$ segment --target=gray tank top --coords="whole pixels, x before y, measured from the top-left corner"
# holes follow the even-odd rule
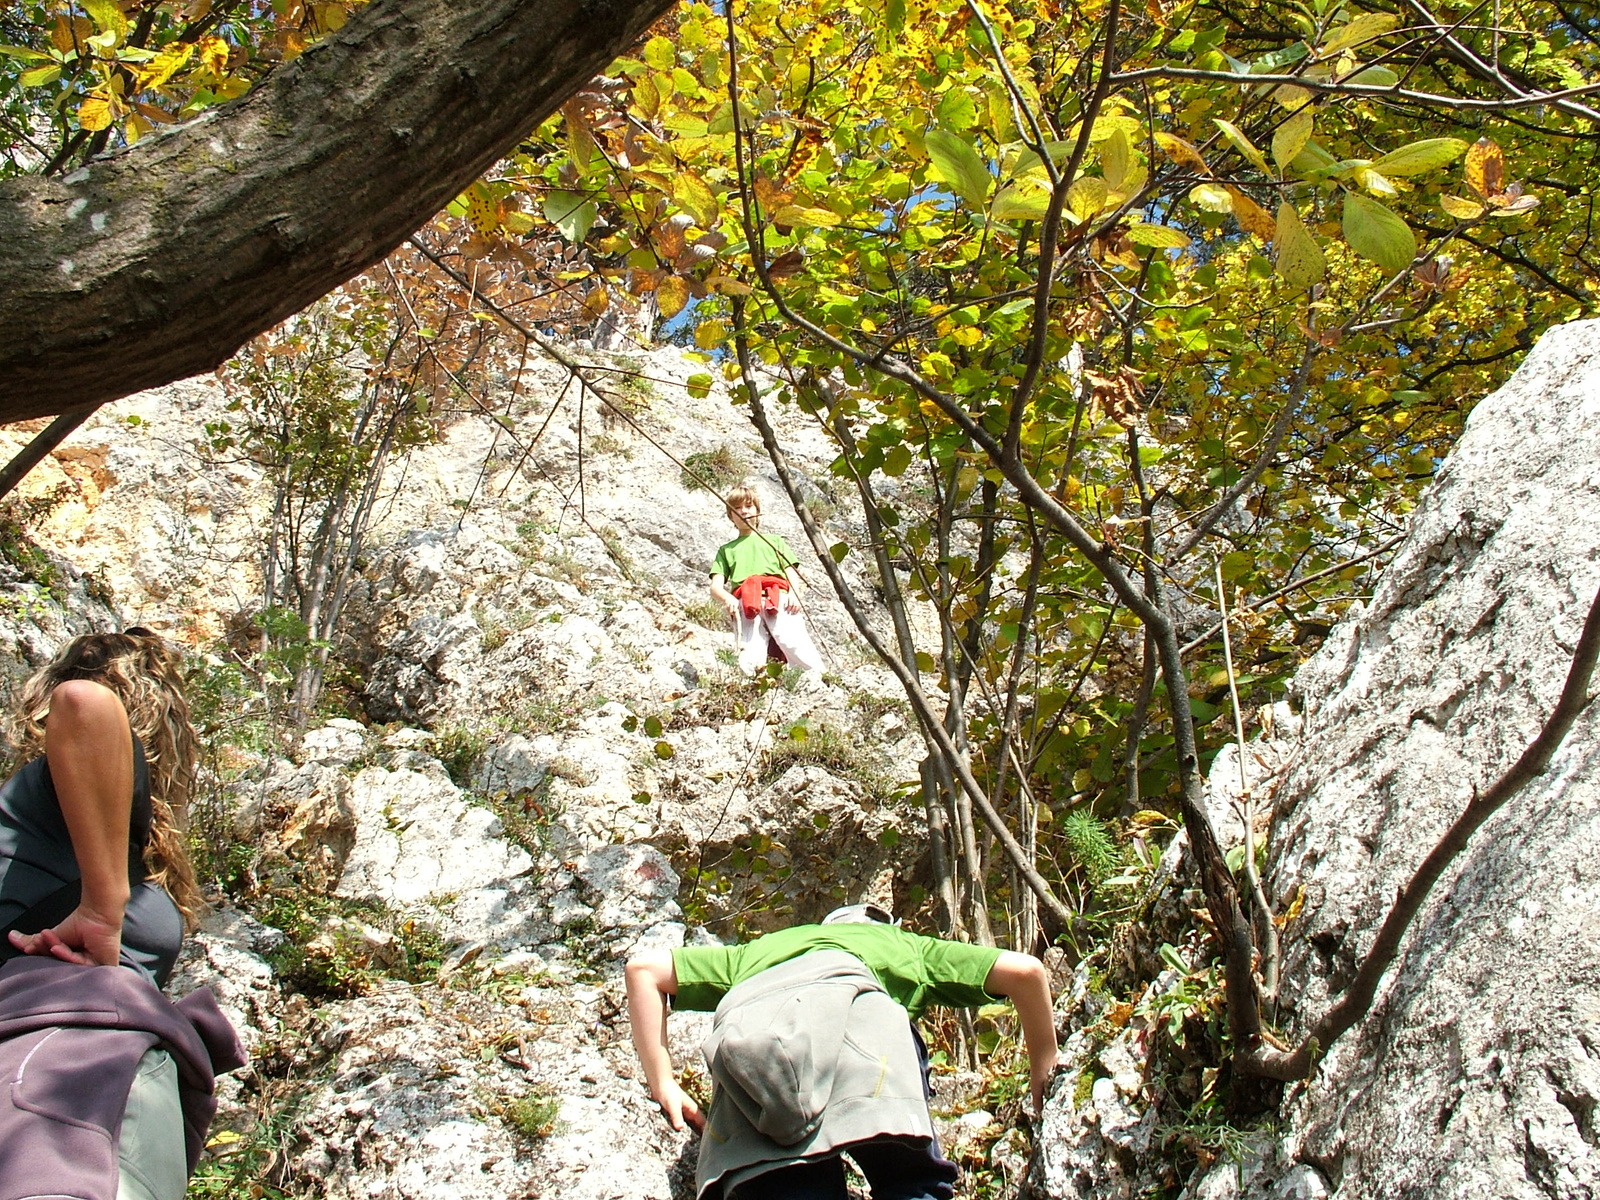
[[[0,928],[8,927],[27,911],[80,876],[69,832],[43,755],[25,765],[0,787]],[[170,895],[144,877],[143,850],[148,842],[152,815],[147,768],[142,744],[133,738],[135,776],[130,819],[130,893],[122,934],[122,964],[138,970],[163,986],[176,959],[183,935],[182,917]],[[0,939],[0,961],[17,953],[8,940]]]

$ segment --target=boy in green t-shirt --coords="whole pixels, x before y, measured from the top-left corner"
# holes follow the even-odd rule
[[[758,671],[766,661],[768,635],[781,648],[788,662],[806,673],[820,669],[820,656],[808,631],[798,596],[801,587],[796,558],[780,535],[759,532],[761,505],[752,487],[738,486],[727,495],[727,512],[740,536],[718,548],[710,573],[710,591],[735,623],[739,647],[739,669],[747,673]]]
[[[873,905],[852,905],[829,914],[823,923],[777,931],[738,947],[707,946],[635,953],[625,970],[633,1040],[650,1093],[674,1128],[707,1131],[698,1178],[701,1200],[813,1200],[847,1195],[840,1153],[848,1153],[867,1177],[875,1200],[950,1200],[957,1171],[939,1152],[926,1106],[926,1054],[911,1022],[932,1004],[973,1008],[1006,996],[1016,1008],[1030,1062],[1030,1092],[1036,1113],[1058,1058],[1048,978],[1040,961],[1029,955],[912,934],[895,927],[887,913]],[[668,997],[677,1009],[717,1011],[717,1024],[704,1049],[719,1091],[706,1114],[678,1083],[666,1045]],[[783,1093],[827,1101],[800,1141],[761,1138],[744,1119],[770,1124],[773,1114],[753,1115],[751,1095],[733,1082],[731,1096],[721,1094],[723,1079],[764,1075]],[[825,989],[838,984],[839,963],[864,968],[878,1005],[860,1019],[854,1005],[830,1008]],[[848,1068],[816,1055],[829,1033],[868,1058],[867,1089],[855,1091],[828,1078],[842,1078]],[[751,1052],[750,1029],[784,1029],[779,1039]],[[713,1054],[738,1054],[741,1047],[765,1061],[718,1064]],[[814,984],[804,972],[807,962],[835,964]]]

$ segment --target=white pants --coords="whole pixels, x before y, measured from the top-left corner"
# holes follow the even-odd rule
[[[762,613],[753,618],[745,616],[743,605],[737,606],[735,618],[739,648],[738,666],[743,673],[750,674],[759,671],[767,661],[767,633],[787,655],[789,664],[807,673],[821,668],[820,655],[811,637],[802,613],[786,611],[781,605],[777,614]]]

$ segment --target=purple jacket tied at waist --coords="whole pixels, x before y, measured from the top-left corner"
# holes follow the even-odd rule
[[[215,1108],[214,1077],[246,1062],[236,1034],[208,989],[200,989],[174,1004],[132,969],[80,966],[41,956],[13,959],[0,968],[0,1200],[16,1200],[43,1195],[80,1197],[84,1200],[115,1200],[118,1188],[118,1142],[123,1112],[138,1063],[147,1049],[158,1045],[170,1052],[177,1066],[190,1172],[198,1161]]]

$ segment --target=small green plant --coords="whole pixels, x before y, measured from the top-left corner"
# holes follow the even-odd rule
[[[436,731],[432,751],[444,766],[451,779],[459,788],[470,788],[473,769],[488,749],[489,739],[485,729],[466,725],[452,725]]]
[[[893,789],[890,782],[862,744],[830,723],[822,721],[813,726],[803,719],[783,730],[770,751],[762,783],[769,784],[795,765],[816,765],[838,776],[854,780],[870,795],[885,800]]]
[[[708,489],[721,495],[745,476],[745,464],[733,449],[725,444],[714,450],[697,452],[685,457],[682,481],[686,490]]]
[[[1122,864],[1122,856],[1109,825],[1081,807],[1068,813],[1061,819],[1060,830],[1074,857],[1081,866],[1092,886],[1116,873]]]
[[[709,598],[689,603],[684,606],[684,612],[687,619],[709,630],[720,631],[727,629],[730,624],[726,610],[720,602]]]
[[[314,999],[340,999],[366,994],[379,979],[387,977],[415,983],[435,979],[446,948],[437,930],[424,923],[397,913],[380,901],[350,901],[303,891],[269,893],[256,897],[249,907],[256,918],[284,933],[284,942],[266,956],[285,985]],[[359,926],[367,926],[393,938],[390,964],[378,963]]]
[[[561,1102],[555,1095],[536,1089],[524,1096],[504,1103],[500,1111],[500,1115],[505,1124],[517,1134],[530,1139],[543,1139],[549,1137],[557,1128]]]
[[[628,459],[633,458],[633,449],[620,438],[608,432],[603,432],[585,439],[585,448],[587,452],[597,455],[616,455]]]
[[[56,587],[60,581],[58,570],[45,551],[33,540],[31,530],[63,504],[72,491],[70,484],[61,483],[49,492],[30,497],[9,496],[0,506],[0,557],[14,566],[24,579],[48,590]]]

